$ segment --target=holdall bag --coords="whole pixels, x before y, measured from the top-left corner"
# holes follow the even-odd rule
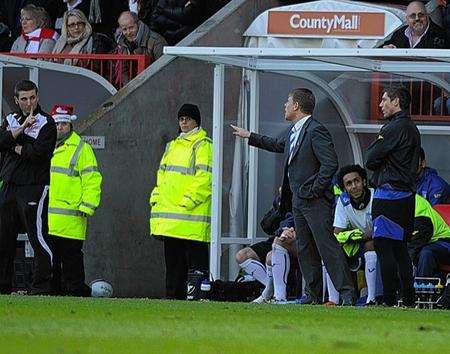
[[[253,300],[258,297],[261,293],[263,289],[262,284],[257,281],[249,281],[245,282],[229,281],[216,280],[211,283],[211,290],[210,299],[216,301],[243,302],[249,302]]]

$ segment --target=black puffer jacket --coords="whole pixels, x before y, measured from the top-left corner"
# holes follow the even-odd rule
[[[420,134],[417,128],[405,112],[401,111],[394,114],[389,120],[381,129],[378,138],[367,148],[366,163],[366,167],[374,172],[371,181],[376,187],[386,184],[390,184],[394,189],[398,190],[416,192],[416,176],[418,168],[419,156],[419,152],[421,144]]]
[[[156,7],[152,13],[151,28],[162,35],[170,45],[174,45],[195,29],[204,19],[204,0],[159,0]]]

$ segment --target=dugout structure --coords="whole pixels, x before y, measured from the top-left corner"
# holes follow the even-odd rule
[[[401,84],[409,88],[414,100],[410,112],[418,126],[430,165],[437,168],[444,178],[450,178],[450,157],[449,153],[450,113],[445,108],[447,96],[450,91],[449,79],[450,69],[450,50],[414,49],[322,49],[198,47],[165,47],[164,54],[208,62],[214,65],[213,115],[213,167],[210,270],[213,278],[221,278],[221,267],[224,263],[221,257],[224,245],[255,243],[261,235],[258,226],[262,211],[266,209],[273,193],[267,193],[267,186],[279,184],[281,177],[279,158],[245,145],[247,162],[243,164],[240,171],[247,187],[242,194],[246,202],[243,218],[245,225],[242,234],[231,237],[222,233],[222,220],[224,210],[222,177],[223,173],[224,129],[231,129],[224,125],[224,82],[226,68],[243,69],[243,81],[248,82],[248,94],[243,101],[243,117],[237,122],[252,131],[276,135],[289,126],[283,122],[283,105],[290,89],[301,85],[312,89],[317,99],[314,116],[329,128],[337,149],[340,165],[347,163],[363,163],[365,149],[378,132],[382,124],[377,107],[382,87],[386,85]]]

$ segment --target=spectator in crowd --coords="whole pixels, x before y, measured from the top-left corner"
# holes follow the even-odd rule
[[[87,221],[94,213],[100,202],[102,177],[99,171],[96,158],[91,146],[83,141],[73,129],[72,122],[77,118],[73,114],[73,107],[68,105],[54,105],[51,114],[56,123],[57,135],[56,147],[51,162],[50,189],[49,194],[48,223],[51,247],[54,255],[53,272],[55,291],[64,295],[77,296],[90,296],[91,290],[85,283],[85,277],[82,247],[86,237]],[[63,288],[59,289],[61,269],[62,265],[62,280]]]
[[[237,252],[236,259],[239,265],[247,274],[251,275],[265,287],[261,296],[254,300],[255,303],[265,303],[270,301],[274,296],[275,302],[282,302],[286,301],[286,287],[288,283],[288,274],[291,279],[292,277],[290,273],[291,265],[293,270],[298,268],[297,251],[294,243],[295,239],[294,222],[292,213],[288,213],[282,216],[279,211],[279,197],[277,197],[273,203],[273,207],[269,210],[261,221],[261,227],[270,237],[266,240],[244,248]]]
[[[208,246],[210,239],[212,152],[212,143],[205,130],[201,128],[201,119],[200,112],[197,106],[192,104],[183,104],[178,113],[179,136],[168,143],[164,152],[157,175],[156,185],[151,194],[149,202],[151,206],[150,225],[150,234],[163,240],[166,272],[166,297],[174,299],[186,299],[187,271],[201,273],[206,279],[209,267],[208,256]]]
[[[372,237],[373,229],[371,214],[373,196],[374,190],[368,187],[366,171],[360,165],[348,165],[341,168],[337,175],[337,181],[341,190],[345,191],[339,195],[335,209],[334,222],[334,233],[339,242],[343,245],[344,251],[350,263],[356,263],[354,271],[358,270],[360,257],[364,257],[365,262],[365,274],[368,292],[366,303],[368,305],[376,304],[376,298],[382,295],[381,280],[377,281],[380,276],[377,267],[377,256],[375,251]],[[327,286],[329,295],[329,299],[328,305],[334,305],[339,303],[339,294],[335,289],[329,276],[327,273]]]
[[[49,23],[49,17],[45,10],[30,4],[24,7],[21,12],[22,35],[18,37],[12,45],[11,52],[16,53],[51,53],[59,36],[55,31],[46,27]]]
[[[406,20],[407,24],[394,32],[391,38],[382,45],[383,48],[423,48],[448,49],[449,45],[445,31],[437,25],[430,19],[424,4],[419,1],[413,1],[408,6],[406,10]]]
[[[147,56],[150,63],[158,59],[163,53],[163,47],[167,44],[164,38],[152,30],[139,19],[137,14],[129,11],[122,13],[118,20],[119,26],[118,36],[116,40],[117,44],[117,52],[120,54],[142,54]],[[114,82],[117,87],[121,87],[133,77],[137,76],[137,65],[132,66],[121,60],[115,62],[115,71],[114,69],[115,78]]]
[[[380,105],[384,118],[388,121],[381,129],[377,138],[367,149],[366,164],[367,168],[373,171],[372,182],[376,188],[373,199],[372,208],[372,217],[374,228],[373,236],[375,249],[381,269],[385,305],[393,306],[397,304],[396,289],[402,288],[403,305],[408,306],[413,306],[415,302],[415,294],[413,284],[413,273],[411,260],[408,253],[407,242],[413,233],[416,184],[416,175],[418,167],[420,147],[420,132],[407,114],[411,99],[408,89],[391,87],[384,90]],[[398,283],[397,269],[400,277],[401,288]]]
[[[34,267],[31,294],[37,295],[50,293],[51,288],[52,262],[53,255],[48,243],[47,211],[48,205],[48,187],[50,180],[50,164],[56,141],[56,128],[53,118],[42,110],[39,105],[38,89],[34,83],[24,79],[16,84],[14,90],[14,99],[19,108],[17,112],[7,115],[2,124],[0,131],[0,151],[2,155],[0,166],[0,179],[2,183],[0,190],[0,293],[8,294],[12,291],[13,264],[16,248],[17,235],[21,232],[26,232],[34,252]]]
[[[174,45],[195,29],[204,19],[204,0],[159,0],[152,14],[152,21],[151,28],[162,35],[170,45]]]
[[[432,205],[441,204],[445,204],[450,203],[450,186],[444,179],[440,177],[435,169],[430,167],[427,167],[427,163],[424,149],[420,147],[419,160],[419,167],[417,175],[417,193],[429,201]]]
[[[121,31],[117,39],[117,44],[118,52],[122,54],[144,54],[150,56],[152,60],[157,60],[163,53],[163,48],[167,43],[164,38],[157,33],[149,29],[150,28],[141,21],[140,21],[137,14],[129,11],[126,11],[121,14],[118,20],[119,26]]]
[[[235,135],[249,140],[250,145],[270,151],[284,154],[284,171],[281,196],[281,211],[293,211],[295,223],[295,229],[298,235],[299,258],[301,270],[306,282],[305,295],[300,300],[300,304],[316,304],[321,302],[322,294],[322,259],[332,280],[340,294],[344,305],[352,305],[354,300],[352,278],[343,252],[332,232],[332,205],[334,198],[331,182],[338,165],[337,158],[331,136],[326,128],[312,117],[315,104],[315,97],[309,89],[299,88],[291,91],[285,104],[285,119],[292,123],[289,131],[281,137],[277,139],[252,132],[232,125]]]
[[[111,40],[103,34],[93,32],[90,24],[82,11],[76,9],[65,12],[61,36],[57,42],[53,51],[54,54],[64,53],[69,54],[99,54],[111,52],[114,46]],[[70,65],[88,66],[88,64],[84,61],[79,62],[77,59],[65,59],[64,63]]]
[[[89,21],[92,27],[94,32],[101,33],[113,39],[117,26],[117,19],[122,12],[129,10],[129,4],[127,0],[61,0],[64,4],[59,7],[57,19],[55,25],[56,30],[62,29],[64,12],[76,9],[81,10]]]
[[[408,249],[412,260],[417,267],[416,276],[421,277],[440,277],[439,269],[442,265],[446,265],[450,264],[450,228],[441,216],[431,205],[426,199],[416,193],[415,208],[414,233],[408,245]]]

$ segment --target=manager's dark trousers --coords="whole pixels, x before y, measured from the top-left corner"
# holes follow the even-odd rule
[[[34,252],[34,261],[33,278],[31,294],[49,294],[51,289],[52,261],[52,253],[48,243],[48,224],[47,220],[48,206],[48,186],[42,185],[31,185],[19,186],[4,183],[0,191],[0,293],[5,294],[11,293],[12,289],[13,267],[18,233],[25,231],[27,234]]]
[[[298,242],[299,260],[302,274],[305,280],[305,293],[310,296],[318,303],[322,297],[322,265],[322,259],[334,285],[341,295],[341,299],[352,300],[354,296],[353,292],[354,290],[350,271],[341,247],[334,236],[332,228],[332,202],[325,198],[309,199],[301,199],[294,195],[293,200],[293,211],[296,231]]]
[[[196,270],[204,272],[207,272],[209,268],[209,258],[208,243],[175,238],[173,237],[163,237],[166,271],[166,298],[171,299],[175,299],[186,300],[187,292],[187,275],[189,270]]]

